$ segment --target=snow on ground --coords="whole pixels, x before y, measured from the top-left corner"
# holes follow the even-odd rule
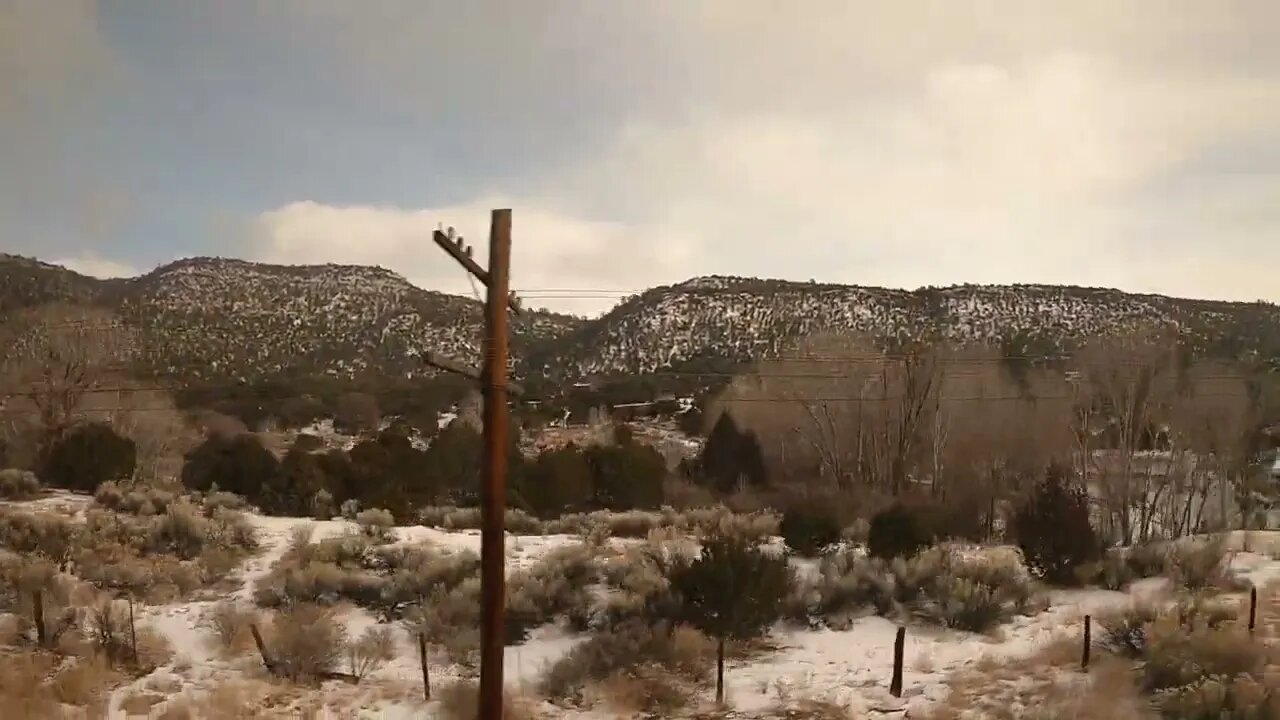
[[[1052,591],[1050,609],[1034,616],[1018,618],[990,637],[923,626],[908,626],[905,650],[904,699],[893,699],[888,692],[896,624],[880,616],[858,619],[848,630],[777,630],[771,639],[777,649],[739,661],[730,661],[725,677],[730,704],[745,718],[787,699],[819,699],[844,705],[857,717],[911,717],[945,698],[949,677],[984,660],[1014,660],[1031,656],[1057,638],[1080,636],[1083,616],[1122,607],[1137,598],[1167,594],[1167,580],[1160,578],[1137,582],[1126,593],[1094,589]],[[255,656],[230,660],[220,658],[199,618],[217,603],[216,599],[139,608],[137,621],[165,635],[175,650],[174,659],[156,672],[112,693],[107,718],[125,720],[122,704],[133,692],[164,686],[171,691],[205,691],[236,677],[261,679],[265,676]],[[434,704],[423,705],[416,642],[395,624],[400,656],[356,688],[339,682],[327,683],[321,692],[328,707],[346,717],[398,719],[435,716]],[[356,524],[345,520],[319,521],[249,515],[260,536],[261,550],[240,569],[241,587],[227,597],[251,603],[254,586],[286,552],[294,527],[311,525],[314,541],[352,531]],[[530,688],[549,666],[583,639],[549,627],[536,631],[526,643],[506,650],[505,673],[511,688]],[[1259,586],[1280,580],[1280,531],[1231,534],[1232,569]],[[582,541],[577,535],[507,536],[508,571],[529,567],[552,550]],[[429,543],[445,548],[480,552],[479,531],[452,531],[416,526],[395,528],[396,543]],[[63,495],[34,501],[30,504],[82,514],[89,499]],[[341,614],[351,636],[357,637],[377,621],[366,611],[351,607]],[[431,665],[433,687],[439,688],[461,675],[434,656]],[[601,711],[569,712],[547,707],[550,716],[596,720],[614,716]],[[152,708],[152,718],[164,711],[162,703]],[[619,540],[619,547],[635,541]]]

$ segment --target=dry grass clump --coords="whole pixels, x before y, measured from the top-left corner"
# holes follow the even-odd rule
[[[599,548],[583,544],[556,549],[528,570],[513,573],[508,579],[506,632],[508,644],[517,644],[524,641],[533,629],[565,618],[577,629],[585,629],[591,622],[598,600],[592,591],[599,582]],[[413,591],[421,601],[415,603],[407,616],[407,628],[411,634],[423,633],[430,644],[443,648],[452,662],[467,667],[474,667],[478,659],[479,636],[480,582],[471,555],[465,566],[453,566],[447,576],[447,582],[420,583]]]
[[[92,657],[63,658],[45,651],[7,649],[0,652],[0,706],[5,717],[24,718],[55,718],[64,716],[59,705],[64,704],[84,708],[90,716],[100,716],[106,699],[111,690],[126,681],[127,677],[121,672],[111,667],[104,659]]]
[[[304,699],[308,689],[282,683],[244,679],[223,682],[205,691],[188,691],[167,701],[159,714],[159,720],[264,720],[268,718],[295,720],[302,718],[319,720],[325,716]]]
[[[695,690],[706,682],[715,657],[715,644],[694,629],[664,625],[652,626],[639,622],[631,622],[614,629],[600,632],[577,646],[547,671],[540,686],[542,693],[554,702],[569,706],[586,706],[594,698],[604,698],[612,703],[637,712],[671,712],[683,706]]]
[[[224,601],[212,607],[200,620],[201,625],[210,630],[217,648],[225,654],[233,656],[245,653],[254,647],[250,626],[259,621],[259,615],[254,609],[238,604],[233,601]]]
[[[371,674],[376,672],[387,663],[393,661],[397,655],[394,637],[389,627],[370,627],[359,639],[348,644],[347,657],[350,673],[358,682]]]
[[[531,535],[571,534],[585,537],[590,535],[620,537],[643,538],[655,529],[672,528],[687,534],[705,534],[723,530],[726,522],[754,538],[776,535],[779,530],[780,516],[769,510],[760,510],[748,513],[736,513],[722,504],[681,510],[666,506],[657,511],[632,510],[615,512],[603,510],[586,513],[575,513],[544,521],[516,509],[506,510],[506,528],[514,534]],[[420,509],[416,517],[421,525],[452,530],[475,530],[480,528],[480,513],[478,508],[459,508],[448,505]]]
[[[42,489],[39,479],[29,471],[10,468],[0,470],[0,499],[17,501],[26,500],[36,497]]]
[[[478,685],[474,682],[462,680],[447,684],[435,694],[439,701],[439,717],[443,720],[474,720],[478,715]],[[533,703],[527,699],[508,692],[504,693],[503,717],[512,720],[534,720],[539,717]]]
[[[74,568],[79,576],[101,588],[128,592],[136,597],[162,602],[188,596],[199,589],[216,585],[226,580],[238,565],[259,546],[253,528],[243,514],[220,507],[209,509],[194,505],[183,498],[165,506],[163,513],[151,515],[131,515],[105,510],[90,510],[73,548]]]
[[[1210,590],[1240,591],[1244,587],[1234,578],[1229,569],[1229,549],[1226,535],[1208,538],[1187,538],[1176,541],[1155,541],[1124,548],[1114,548],[1107,551],[1100,562],[1081,570],[1082,580],[1095,583],[1107,589],[1122,590],[1136,580],[1167,575],[1175,587],[1194,592]]]
[[[278,613],[274,616],[268,630],[266,641],[268,652],[276,673],[297,683],[314,683],[334,674],[340,666],[347,648],[346,628],[336,619],[331,609],[311,605],[299,604]]]
[[[1172,544],[1168,557],[1166,573],[1175,585],[1190,591],[1219,590],[1238,591],[1246,588],[1232,576],[1229,567],[1229,554],[1225,535],[1208,539],[1189,539]]]
[[[387,621],[404,617],[441,593],[445,593],[478,573],[479,559],[474,553],[443,551],[428,545],[404,546],[385,546],[367,533],[351,533],[317,543],[310,542],[304,525],[295,535],[285,556],[256,586],[255,601],[265,607],[280,607],[300,602],[329,606],[343,599],[368,609]]]
[[[1071,644],[1073,651],[1069,660],[1057,648],[1030,658],[991,663],[963,671],[948,679],[948,697],[923,715],[922,720],[965,720],[972,718],[997,720],[1156,720],[1147,700],[1137,690],[1134,671],[1129,663],[1103,657],[1096,661],[1088,674],[1078,673],[1079,647],[1077,638]]]
[[[1061,650],[1045,650],[1040,656],[1006,666],[986,668],[951,678],[951,698],[930,716],[931,720],[952,720],[977,714],[992,718],[1096,719],[1117,717],[1174,720],[1276,720],[1280,715],[1280,652],[1274,626],[1263,621],[1253,636],[1236,620],[1234,607],[1203,593],[1184,597],[1167,608],[1142,603],[1102,618],[1103,645],[1113,653],[1098,656],[1087,674],[1062,671],[1079,662],[1078,634],[1062,644]],[[1265,620],[1280,611],[1275,592],[1262,596],[1261,617]]]
[[[817,578],[797,584],[788,601],[788,616],[811,626],[846,627],[858,615],[869,612],[898,617],[917,616],[947,627],[976,632],[986,632],[1018,615],[1042,607],[1037,602],[1037,587],[1024,566],[1013,556],[993,557],[967,554],[954,547],[944,545],[927,550],[910,559],[898,558],[891,560],[869,558],[850,550],[829,555],[821,561]]]

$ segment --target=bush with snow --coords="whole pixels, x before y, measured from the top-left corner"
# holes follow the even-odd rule
[[[590,689],[623,682],[642,683],[649,692],[638,693],[644,702],[636,711],[667,713],[684,705],[690,692],[706,683],[715,657],[715,644],[696,630],[632,621],[594,634],[549,668],[540,682],[540,690],[548,699],[564,705],[579,706],[587,704]]]
[[[383,543],[390,542],[393,538],[394,518],[388,510],[374,508],[362,511],[356,514],[355,520],[360,530],[363,534],[376,542]]]
[[[306,604],[297,604],[275,614],[266,639],[268,651],[276,672],[296,682],[316,682],[337,671],[347,649],[346,629],[329,609]]]
[[[29,500],[39,494],[42,488],[39,479],[30,471],[11,468],[0,470],[0,499],[13,500]]]
[[[927,550],[910,559],[898,558],[888,561],[878,558],[868,558],[850,550],[828,556],[820,563],[817,577],[799,582],[788,599],[788,617],[810,625],[824,625],[837,628],[847,627],[850,621],[865,612],[897,617],[916,616],[949,627],[976,632],[984,632],[1036,607],[1037,588],[1026,569],[1014,556],[968,553],[954,546],[944,545]]]

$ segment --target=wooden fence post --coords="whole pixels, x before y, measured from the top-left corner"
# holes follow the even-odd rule
[[[1089,667],[1091,655],[1091,615],[1084,615],[1084,625],[1083,644],[1081,665],[1083,670],[1087,671]]]
[[[424,687],[424,700],[431,701],[431,687],[430,682],[427,649],[427,645],[424,633],[419,632],[417,636],[420,658],[421,669]]]
[[[905,645],[905,627],[899,627],[896,634],[894,648],[893,673],[891,683],[890,692],[893,697],[898,698],[902,697],[903,687],[903,669]]]
[[[265,667],[271,673],[275,674],[275,666],[270,657],[267,649],[256,623],[250,623],[250,630]]]
[[[1250,590],[1250,603],[1248,629],[1251,635],[1255,632],[1256,626],[1257,602],[1257,587],[1253,586]]]
[[[131,645],[132,659],[135,667],[139,665],[135,619],[134,603],[132,594],[127,596],[129,611],[129,622]]]

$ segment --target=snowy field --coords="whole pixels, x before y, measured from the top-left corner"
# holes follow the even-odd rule
[[[1049,610],[1019,618],[987,637],[928,626],[909,626],[906,639],[904,697],[898,700],[888,694],[896,624],[882,617],[861,617],[844,631],[776,629],[768,639],[772,649],[746,660],[730,661],[725,675],[730,717],[761,717],[780,702],[809,699],[843,706],[852,717],[917,717],[946,698],[949,678],[980,663],[1017,661],[1063,639],[1081,637],[1083,616],[1122,607],[1139,597],[1167,594],[1167,579],[1159,578],[1136,582],[1126,593],[1094,589],[1052,591]],[[163,633],[175,651],[171,661],[148,675],[112,692],[108,718],[165,717],[170,704],[198,699],[239,684],[246,694],[269,697],[268,707],[257,707],[254,712],[279,711],[279,717],[304,715],[325,718],[438,718],[437,705],[421,701],[422,686],[416,646],[397,622],[390,625],[398,635],[399,657],[357,686],[333,680],[318,690],[274,687],[254,653],[227,660],[218,651],[212,633],[199,619],[222,598],[138,608],[138,623]],[[259,535],[262,550],[239,569],[239,588],[228,596],[251,604],[254,586],[285,553],[295,526],[313,525],[313,541],[356,530],[355,522],[249,516]],[[554,627],[543,627],[522,645],[507,648],[505,673],[510,688],[529,691],[549,665],[569,651],[580,638]],[[1280,533],[1251,533],[1247,540],[1251,552],[1243,552],[1244,534],[1232,535],[1232,570],[1261,587],[1280,578]],[[556,548],[581,542],[580,536],[510,536],[507,541],[509,570],[528,567]],[[396,543],[421,543],[480,552],[479,532],[450,532],[418,526],[394,528]],[[352,637],[377,621],[363,609],[347,607],[340,614]],[[442,657],[431,657],[432,686],[440,688],[462,674]],[[571,711],[543,704],[545,716],[587,719],[623,717],[603,710]],[[26,504],[82,511],[91,499],[61,495]],[[150,707],[137,708],[136,697],[150,697]]]

